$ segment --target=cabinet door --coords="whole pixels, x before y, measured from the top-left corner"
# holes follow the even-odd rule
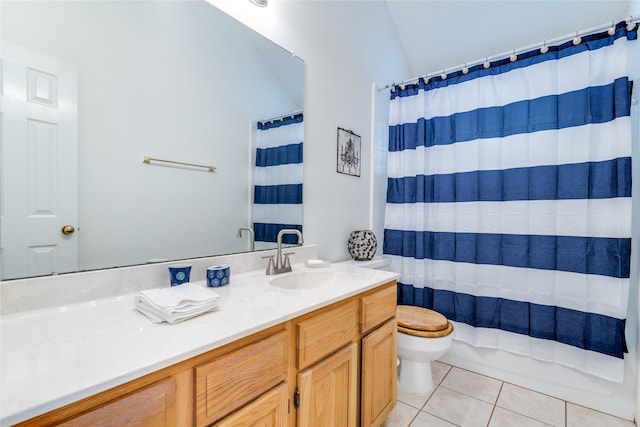
[[[361,426],[380,426],[395,406],[397,394],[397,324],[394,318],[369,334],[362,339],[362,367]]]
[[[300,396],[300,405],[298,409],[298,427],[355,427],[357,422],[358,391],[357,386],[358,352],[356,343],[352,343],[336,353],[304,371],[298,374],[298,385]]]
[[[216,427],[285,427],[288,422],[288,385],[284,383],[261,396],[251,403],[214,425]]]
[[[116,427],[125,426],[129,427],[144,426],[176,426],[175,413],[175,381],[172,377],[161,381],[84,414],[59,425],[67,427],[74,426],[87,426]]]

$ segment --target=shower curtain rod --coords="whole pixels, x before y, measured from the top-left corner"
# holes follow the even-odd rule
[[[289,117],[293,118],[295,115],[303,113],[303,109],[300,109],[287,114],[285,114],[268,119],[263,120],[259,120],[259,122],[263,124],[263,125],[268,122],[272,123],[276,121],[281,120],[287,117]]]
[[[428,79],[437,75],[445,75],[455,71],[463,70],[479,64],[488,63],[496,59],[517,55],[521,53],[548,46],[554,44],[571,40],[576,38],[578,44],[580,43],[579,38],[584,35],[595,33],[608,29],[615,28],[617,22],[621,22],[623,20],[617,21],[613,20],[611,24],[604,24],[594,27],[544,41],[517,49],[515,49],[499,54],[486,57],[455,66],[443,69],[440,71],[432,72],[408,79],[404,80],[399,83],[392,83],[378,88],[378,92],[396,86],[403,86],[407,84],[412,84],[416,83],[422,78]],[[638,17],[629,16],[625,21],[628,25],[636,25],[640,20]]]

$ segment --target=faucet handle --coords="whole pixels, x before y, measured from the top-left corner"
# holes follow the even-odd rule
[[[291,268],[291,266],[289,258],[290,255],[294,255],[296,253],[292,252],[287,252],[289,253],[283,253],[284,260],[283,261],[283,267],[286,268]]]
[[[268,264],[266,268],[266,275],[272,275],[276,274],[276,269],[274,261],[274,255],[270,255],[266,256],[262,256],[263,260],[268,258]]]

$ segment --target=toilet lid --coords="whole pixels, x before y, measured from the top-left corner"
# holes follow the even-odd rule
[[[453,333],[454,329],[453,325],[449,321],[447,328],[439,331],[428,331],[418,330],[407,328],[398,325],[398,332],[413,336],[421,337],[426,338],[436,338],[445,337]]]
[[[450,325],[446,317],[435,311],[421,307],[403,305],[399,305],[397,308],[397,319],[399,327],[406,329],[421,331],[443,331],[448,329]]]

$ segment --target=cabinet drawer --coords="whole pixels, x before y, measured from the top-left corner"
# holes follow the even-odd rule
[[[316,314],[309,318],[301,321],[297,324],[298,368],[302,369],[317,361],[348,343],[355,340],[357,331],[357,319],[358,315],[356,301],[352,300],[347,304]]]
[[[176,384],[172,377],[166,379],[130,394],[59,425],[67,427],[94,426],[119,426],[123,425],[134,426],[172,426],[176,424],[175,409],[175,400]]]
[[[360,298],[360,306],[361,314],[360,323],[361,333],[365,333],[380,324],[396,315],[397,293],[396,283],[392,282],[383,289],[371,294],[364,296]]]
[[[289,341],[287,331],[281,331],[268,337],[218,357],[195,368],[196,386],[196,421],[198,426],[207,425],[219,419],[252,400],[287,379],[287,350]]]

